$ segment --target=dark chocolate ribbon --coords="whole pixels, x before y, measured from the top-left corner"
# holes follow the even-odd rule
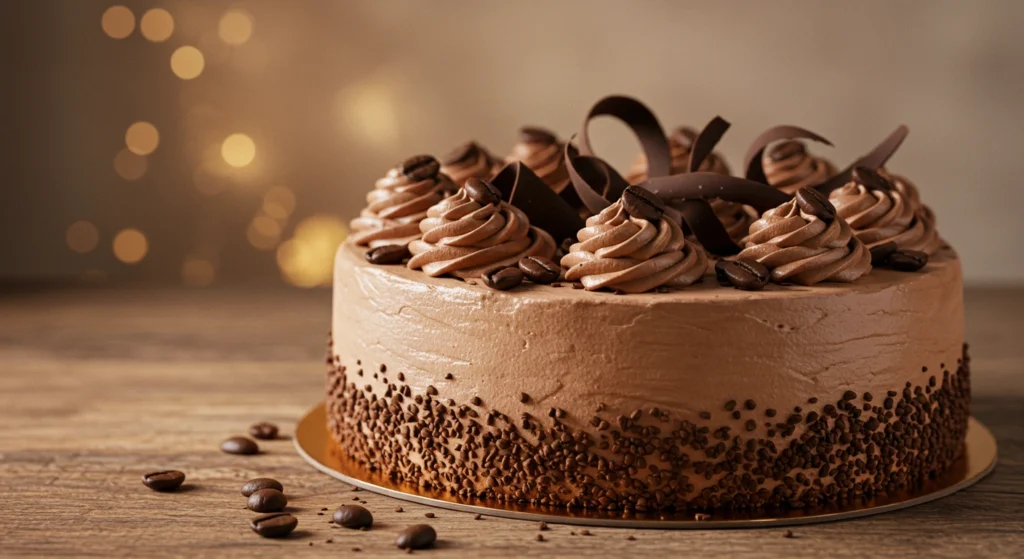
[[[574,136],[566,144],[564,150],[565,163],[575,192],[584,205],[592,214],[596,214],[611,204],[610,199],[618,199],[628,184],[611,166],[596,156],[580,155],[572,145]]]
[[[872,170],[876,170],[884,166],[895,153],[909,134],[909,128],[905,125],[900,125],[888,136],[867,154],[859,158],[841,171],[823,183],[815,187],[818,191],[827,196],[833,191],[841,187],[851,180],[853,169],[858,166],[866,167]]]
[[[688,172],[697,172],[707,157],[713,152],[714,148],[731,125],[730,123],[719,116],[715,116],[703,129],[692,142],[688,166]]]
[[[583,122],[579,136],[580,154],[587,156],[595,156],[590,143],[588,128],[590,121],[599,116],[611,116],[620,120],[633,131],[641,145],[648,167],[648,176],[664,176],[671,173],[671,149],[663,128],[651,110],[638,100],[629,97],[612,95],[599,100],[588,112]]]
[[[833,144],[825,138],[813,132],[800,127],[788,125],[779,125],[768,129],[756,138],[751,144],[747,151],[744,160],[745,177],[750,180],[768,184],[767,178],[763,168],[763,154],[766,148],[771,144],[782,140],[807,139],[825,144],[831,147]]]
[[[575,238],[578,231],[586,225],[576,210],[542,181],[532,170],[520,162],[516,161],[505,166],[490,182],[501,192],[503,200],[523,211],[533,225],[548,232],[559,243],[566,238]]]

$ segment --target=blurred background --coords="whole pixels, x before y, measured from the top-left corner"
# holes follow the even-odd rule
[[[423,152],[440,155],[473,138],[500,155],[507,153],[521,124],[545,125],[565,137],[576,131],[588,106],[609,92],[638,96],[656,111],[666,128],[687,124],[699,127],[718,113],[734,124],[720,147],[736,172],[747,144],[766,127],[782,123],[803,125],[830,138],[837,147],[815,149],[842,166],[904,122],[912,133],[889,167],[913,180],[937,215],[939,232],[960,251],[970,285],[1024,283],[1024,259],[1016,257],[1022,233],[1024,157],[1020,155],[1020,132],[1024,125],[1024,1],[705,2],[580,0],[509,2],[490,1],[166,0],[3,0],[0,4],[3,84],[0,88],[0,235],[0,282],[148,283],[202,287],[253,283],[313,287],[329,283],[333,253],[376,178],[407,155]],[[593,127],[598,151],[623,170],[638,151],[630,135],[614,121]]]

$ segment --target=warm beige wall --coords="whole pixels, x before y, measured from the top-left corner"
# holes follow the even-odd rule
[[[835,141],[834,160],[843,164],[903,122],[913,133],[890,167],[914,179],[939,217],[940,232],[961,252],[969,282],[1024,282],[1024,259],[1014,257],[1024,229],[1018,217],[1024,196],[1016,181],[1024,172],[1018,137],[1024,121],[1024,1],[721,2],[615,1],[476,2],[462,1],[143,2],[123,1],[138,13],[161,4],[176,16],[175,36],[158,46],[134,36],[118,43],[102,35],[97,21],[109,2],[62,2],[63,11],[36,10],[36,28],[18,39],[35,45],[43,60],[20,69],[33,89],[18,129],[44,127],[10,164],[19,172],[19,233],[35,244],[17,250],[15,273],[64,273],[88,268],[176,281],[181,259],[199,246],[215,244],[223,277],[276,276],[272,254],[249,248],[243,234],[264,190],[274,184],[287,184],[297,193],[298,207],[289,228],[305,215],[326,211],[348,218],[359,210],[365,191],[388,165],[415,151],[442,152],[470,136],[503,153],[521,123],[544,124],[564,134],[573,133],[589,103],[610,92],[634,94],[655,108],[666,126],[703,123],[718,113],[734,123],[722,146],[735,168],[748,140],[770,124],[791,123],[814,129]],[[103,244],[120,227],[141,222],[151,233],[154,250],[141,265],[125,270],[108,252],[72,256],[62,242],[65,227],[83,215],[102,224]],[[195,191],[192,172],[204,149],[235,130],[251,134],[259,147],[255,165],[233,179],[227,193],[209,197]],[[133,120],[151,120],[163,135],[146,178],[127,186],[108,170]],[[217,19],[229,6],[244,6],[255,18],[256,32],[249,44],[227,51],[215,41]],[[199,79],[183,83],[168,72],[167,56],[180,44],[195,44],[208,53],[207,68]],[[598,148],[617,164],[631,160],[635,148],[622,128],[598,126]]]

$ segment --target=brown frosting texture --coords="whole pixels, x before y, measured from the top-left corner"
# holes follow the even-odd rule
[[[427,216],[420,224],[422,238],[411,242],[408,247],[413,256],[408,263],[409,268],[422,270],[431,277],[449,275],[465,279],[480,277],[483,272],[498,267],[515,265],[521,259],[528,256],[553,257],[557,245],[548,233],[530,225],[528,218],[521,210],[505,202],[483,205],[475,201],[463,190],[428,209]]]
[[[737,255],[738,259],[756,260],[771,270],[771,279],[776,282],[787,281],[804,285],[812,285],[823,281],[852,282],[871,271],[871,256],[864,244],[855,237],[849,225],[842,219],[834,219],[828,223],[801,211],[794,199],[764,213],[761,218],[751,225],[748,236],[740,242],[745,248]]]
[[[489,180],[500,171],[504,164],[478,143],[471,141],[460,146],[441,159],[441,172],[449,176],[456,186],[461,187],[467,179],[474,178]]]
[[[419,222],[427,216],[427,210],[455,189],[450,179],[441,172],[423,179],[411,178],[405,175],[400,165],[389,170],[383,178],[376,180],[375,188],[366,195],[368,206],[360,212],[360,216],[350,222],[350,228],[353,233],[351,240],[356,245],[373,247],[391,244],[406,244],[420,236]]]
[[[878,173],[887,179],[892,183],[896,190],[903,194],[915,207],[920,210],[923,218],[933,226],[936,220],[935,216],[931,208],[924,204],[921,200],[919,192],[916,186],[905,177],[888,171],[884,168],[879,168]]]
[[[569,281],[581,281],[588,292],[606,288],[628,293],[641,293],[660,287],[684,287],[692,284],[702,277],[707,270],[708,260],[703,250],[697,245],[686,240],[679,225],[672,219],[661,219],[656,223],[628,215],[620,200],[587,220],[587,227],[580,230],[577,236],[579,242],[572,245],[569,253],[561,259],[561,266],[568,269],[564,276]]]
[[[554,134],[544,129],[532,127],[525,127],[519,131],[519,140],[514,146],[511,153],[506,159],[507,163],[521,161],[555,192],[561,193],[570,182],[569,176],[563,155],[564,145]]]
[[[789,140],[779,143],[766,150],[762,160],[764,171],[770,185],[791,194],[804,187],[813,187],[826,181],[837,172],[835,166],[826,159],[814,156],[807,152],[805,145],[800,140]]]
[[[907,194],[896,189],[888,190],[870,189],[854,180],[829,194],[829,198],[836,209],[836,215],[844,220],[852,229],[856,237],[869,248],[887,242],[894,242],[899,249],[922,251],[932,255],[943,245],[932,221],[926,218],[920,202],[914,202]]]
[[[668,138],[671,156],[671,174],[677,174],[689,171],[689,162],[692,146],[698,134],[694,129],[684,126],[676,129]],[[712,151],[704,160],[697,171],[713,172],[727,175],[731,174],[727,164],[718,152]],[[639,154],[626,176],[627,181],[631,184],[638,184],[648,179],[647,161],[643,154]]]

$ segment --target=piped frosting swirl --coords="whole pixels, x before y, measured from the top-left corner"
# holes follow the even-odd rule
[[[351,240],[355,245],[374,247],[392,244],[406,244],[420,236],[420,221],[427,216],[427,210],[456,189],[450,179],[439,171],[439,164],[430,156],[417,156],[406,161],[389,170],[385,176],[377,180],[374,188],[366,196],[368,206],[360,212],[360,216],[350,222],[350,228],[353,233]],[[409,164],[418,157],[428,163],[414,168]]]
[[[702,278],[708,267],[708,258],[699,245],[686,240],[678,223],[666,217],[655,222],[629,215],[620,200],[586,220],[587,226],[578,232],[578,243],[571,245],[570,252],[561,259],[561,266],[568,269],[564,277],[571,281],[580,281],[588,291],[610,289],[626,293],[641,293],[660,287],[685,287]]]
[[[467,179],[472,178],[490,180],[500,171],[504,164],[478,143],[471,141],[456,148],[441,159],[441,172],[449,176],[456,186],[461,187]]]
[[[766,151],[762,159],[764,171],[769,184],[791,194],[804,187],[812,187],[824,182],[837,173],[834,165],[826,159],[812,155],[808,152],[804,143],[798,140],[788,140],[774,145]]]
[[[528,218],[521,210],[503,201],[483,204],[471,198],[464,187],[454,195],[429,208],[426,218],[420,224],[423,238],[410,242],[409,247],[412,257],[407,264],[409,268],[422,270],[431,277],[449,275],[465,279],[480,277],[484,272],[498,267],[513,266],[521,259],[528,256],[553,257],[557,245],[548,233],[530,225]]]
[[[693,144],[699,134],[692,127],[684,126],[676,129],[668,138],[671,156],[671,174],[688,173],[690,156]],[[712,172],[729,175],[730,169],[722,156],[718,152],[712,151],[700,164],[699,171]],[[648,171],[646,158],[641,153],[635,160],[626,177],[627,181],[631,184],[638,184],[648,179]]]
[[[836,214],[850,226],[859,240],[870,248],[888,242],[894,242],[899,249],[920,251],[932,255],[943,245],[931,220],[926,217],[924,208],[919,201],[915,202],[907,193],[896,189],[871,189],[855,180],[830,193],[829,199],[836,208]]]
[[[506,162],[520,161],[532,171],[546,184],[557,193],[561,193],[570,182],[569,175],[563,155],[564,145],[554,134],[547,130],[535,127],[522,127],[519,132],[519,140],[514,146],[510,155],[506,158]]]
[[[777,282],[791,282],[804,285],[812,285],[823,281],[852,282],[871,271],[871,255],[866,246],[855,237],[849,225],[842,219],[833,219],[827,222],[800,210],[798,200],[794,199],[764,213],[761,218],[750,226],[749,233],[741,242],[744,248],[735,258],[756,260],[771,270],[771,280]]]

